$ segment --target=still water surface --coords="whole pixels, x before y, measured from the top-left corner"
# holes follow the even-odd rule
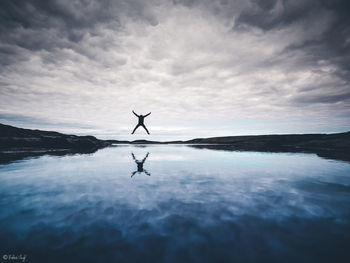
[[[73,155],[60,157],[48,156],[24,160],[0,166],[0,250],[2,254],[27,255],[26,262],[229,262],[350,262],[350,164],[345,162],[323,159],[311,154],[233,152],[198,149],[182,145],[162,146],[126,146],[110,147],[89,155]]]

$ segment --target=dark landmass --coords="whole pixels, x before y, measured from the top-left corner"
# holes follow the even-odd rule
[[[215,150],[238,151],[279,152],[306,153],[314,153],[322,157],[339,160],[350,161],[350,132],[333,134],[266,135],[244,136],[235,136],[204,138],[200,138],[186,141],[173,141],[163,142],[143,140],[128,141],[110,140],[100,140],[92,136],[86,136],[68,135],[56,132],[26,129],[0,124],[0,163],[5,163],[31,156],[38,156],[46,154],[53,155],[60,155],[82,153],[92,153],[101,148],[112,145],[125,144],[186,144],[196,148],[202,148]]]
[[[51,155],[60,155],[80,153],[93,153],[99,149],[110,145],[109,142],[97,139],[93,136],[86,136],[68,135],[56,132],[50,131],[35,130],[19,128],[7,125],[0,124],[0,163],[7,163],[11,161],[22,159],[31,156],[38,156],[46,154]]]
[[[195,148],[232,151],[247,151],[270,152],[312,153],[314,153],[321,157],[346,161],[350,161],[350,132],[345,133],[327,134],[308,134],[272,135],[239,136],[237,136],[202,138],[184,141],[157,142],[144,140],[125,142],[123,143],[136,144],[187,144]],[[111,140],[110,142],[114,144],[118,144],[118,141]]]
[[[185,142],[191,145],[193,147],[217,150],[238,151],[276,152],[307,153],[314,153],[321,157],[346,161],[350,161],[350,132],[345,133],[329,134],[311,134],[289,135],[271,135],[249,136],[243,136],[221,137],[202,139],[196,139]]]

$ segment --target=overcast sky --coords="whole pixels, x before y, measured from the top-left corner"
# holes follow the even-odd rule
[[[162,140],[246,134],[337,132],[350,130],[350,10],[349,1],[305,0],[168,0],[104,0],[100,1],[78,0],[35,1],[15,0],[0,0],[0,122],[26,128],[36,128],[76,134],[91,134],[101,138]],[[130,133],[138,121],[131,112],[133,108],[139,114],[153,113],[145,120],[150,132],[150,137],[141,127],[133,137]]]

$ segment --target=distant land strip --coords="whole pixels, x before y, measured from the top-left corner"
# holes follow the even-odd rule
[[[284,152],[303,153],[313,153],[325,158],[347,161],[350,161],[350,132],[330,134],[298,134],[276,135],[227,136],[223,137],[200,138],[184,141],[169,141],[165,142],[142,140],[129,141],[111,140],[100,140],[93,136],[85,136],[69,135],[51,131],[36,130],[19,128],[4,124],[0,124],[0,162],[2,164],[32,156],[38,156],[46,154],[51,155],[56,155],[93,153],[99,149],[113,145],[128,144],[186,144],[191,147],[205,149],[232,151]]]

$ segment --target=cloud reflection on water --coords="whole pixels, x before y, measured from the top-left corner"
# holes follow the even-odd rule
[[[41,262],[76,262],[259,262],[346,262],[350,257],[347,247],[350,243],[350,212],[349,179],[350,164],[322,159],[313,155],[295,154],[277,154],[220,152],[173,146],[154,146],[139,148],[130,146],[107,148],[89,156],[46,157],[0,166],[0,252],[22,251],[28,254],[28,261]],[[138,176],[136,181],[125,175],[135,170],[135,161],[129,157],[131,152],[137,157],[150,156],[143,164],[148,171],[152,171],[152,176]],[[182,161],[160,157],[169,155],[182,157]]]

